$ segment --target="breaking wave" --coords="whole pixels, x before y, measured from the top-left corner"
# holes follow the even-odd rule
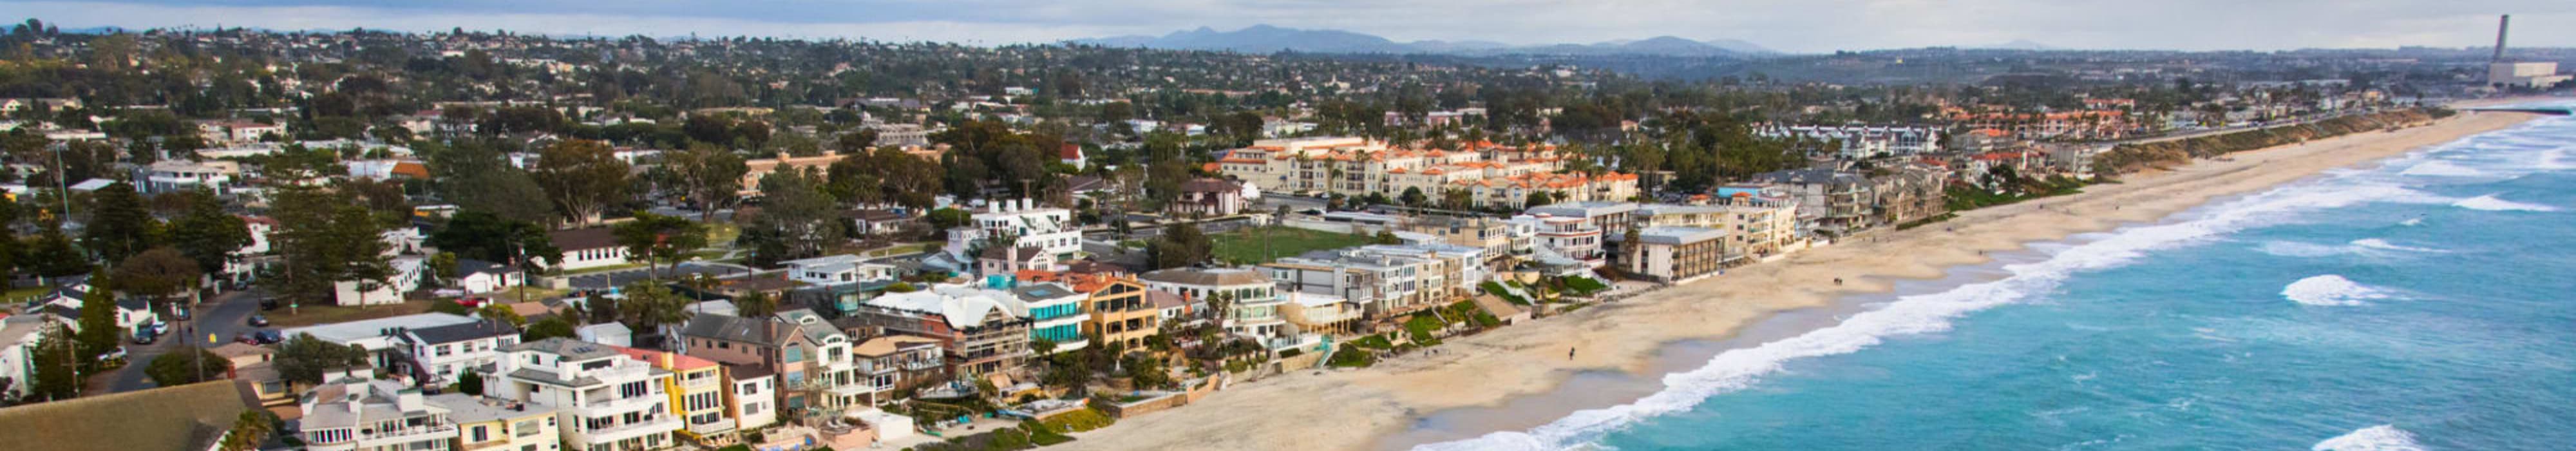
[[[2557,207],[2545,205],[2517,202],[2499,199],[2494,194],[2490,194],[2457,201],[2450,204],[2458,207],[2484,211],[2522,211],[2541,212],[2558,211]]]
[[[1580,411],[1530,430],[1493,432],[1476,438],[1416,446],[1419,451],[1476,450],[1542,450],[1576,448],[1635,422],[1689,409],[1715,395],[1746,389],[1796,359],[1852,353],[1879,344],[1891,337],[1948,331],[1954,318],[1972,312],[2020,301],[2035,293],[2046,293],[2075,273],[2124,265],[2153,250],[2195,243],[2238,230],[2285,221],[2296,213],[2383,201],[2421,201],[2424,194],[2389,183],[2366,180],[2349,171],[2315,182],[2285,186],[2209,208],[2196,217],[2178,222],[2121,229],[2095,241],[2075,245],[2038,262],[2005,266],[2009,275],[2003,279],[1960,286],[1947,291],[1904,296],[1880,308],[1854,315],[1835,325],[1777,341],[1722,352],[1697,369],[1664,375],[1663,390],[1623,405]]]
[[[2384,299],[2391,297],[2386,290],[2356,283],[2339,275],[2328,274],[2303,278],[2284,287],[2282,294],[2285,298],[2301,304],[2319,306],[2344,306],[2365,305],[2367,300]]]
[[[2390,425],[2378,425],[2356,430],[2347,434],[2320,441],[2311,447],[2311,451],[2425,451],[2424,447],[2415,441],[2414,434]]]

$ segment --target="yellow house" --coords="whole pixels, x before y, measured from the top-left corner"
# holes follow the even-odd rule
[[[457,437],[450,447],[457,451],[559,451],[562,443],[555,413],[551,407],[521,403],[499,399],[451,393],[426,397],[428,403],[448,410],[448,420],[455,423]]]
[[[673,373],[664,380],[665,392],[670,396],[669,411],[683,419],[682,434],[704,441],[715,440],[721,441],[737,429],[738,422],[725,399],[727,388],[722,366],[712,360],[668,352],[628,348],[617,348],[620,353]]]

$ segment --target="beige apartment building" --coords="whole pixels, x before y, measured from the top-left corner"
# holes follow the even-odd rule
[[[1530,192],[1548,192],[1558,200],[1627,200],[1638,195],[1636,175],[1611,172],[1599,174],[1561,173],[1568,157],[1552,146],[1505,146],[1488,142],[1464,143],[1461,149],[1413,149],[1353,136],[1259,140],[1249,147],[1232,150],[1216,165],[1220,172],[1269,192],[1362,196],[1377,194],[1396,199],[1411,189],[1436,202],[1453,190],[1467,191],[1474,206],[1520,208]]]

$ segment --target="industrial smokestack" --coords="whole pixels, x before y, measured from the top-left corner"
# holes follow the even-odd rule
[[[2504,15],[2500,17],[2494,52],[2491,58],[2491,62],[2504,62],[2503,57],[2507,43],[2507,36],[2509,25],[2510,15]]]

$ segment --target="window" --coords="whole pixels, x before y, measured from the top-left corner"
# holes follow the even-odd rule
[[[620,386],[620,398],[634,398],[644,396],[649,393],[646,382],[629,382]]]
[[[536,420],[528,420],[519,422],[513,426],[514,434],[515,437],[528,437],[540,434]]]
[[[470,432],[471,440],[473,442],[481,442],[490,440],[486,426],[481,426],[479,425],[472,428]]]

